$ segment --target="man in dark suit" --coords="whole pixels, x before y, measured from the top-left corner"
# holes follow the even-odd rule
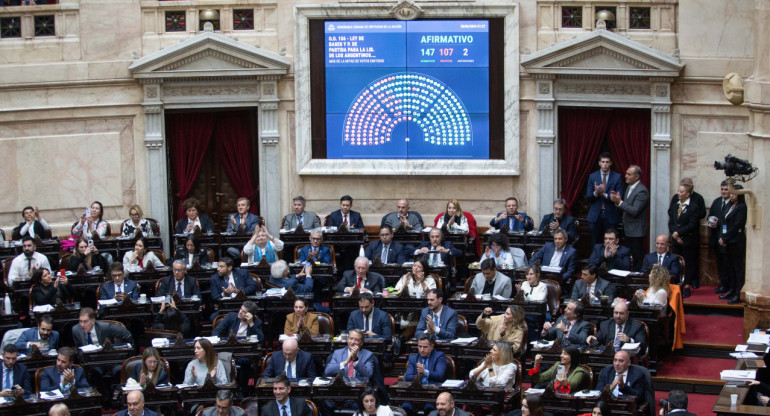
[[[368,290],[373,293],[381,292],[385,284],[383,275],[373,272],[369,272],[369,263],[367,258],[363,257],[358,257],[354,263],[354,270],[345,271],[341,280],[335,285],[335,292],[340,293],[351,293],[356,286],[362,291]]]
[[[588,263],[583,268],[581,272],[581,280],[576,280],[571,293],[570,299],[580,300],[588,293],[591,297],[591,301],[599,301],[602,296],[607,296],[610,303],[614,300],[616,291],[615,287],[608,281],[597,277],[596,270],[598,266]]]
[[[85,372],[81,367],[73,365],[74,361],[75,351],[69,347],[63,347],[58,350],[58,354],[55,366],[48,367],[42,372],[41,380],[40,391],[45,392],[60,389],[65,395],[69,392],[73,383],[77,389],[90,387],[85,377]]]
[[[127,297],[136,302],[139,298],[139,291],[136,282],[124,278],[124,272],[123,265],[118,262],[113,262],[110,266],[109,271],[112,282],[105,282],[100,289],[100,300],[105,300],[114,299],[121,302]]]
[[[33,238],[38,237],[42,239],[51,236],[51,229],[45,220],[41,218],[37,207],[28,206],[23,209],[22,214],[24,221],[15,228],[13,230],[12,236],[13,240],[20,240],[23,236],[27,235]]]
[[[0,396],[5,397],[12,397],[14,390],[21,389],[23,394],[34,393],[31,386],[30,376],[25,365],[17,363],[18,353],[18,348],[13,344],[7,344],[3,350],[3,363],[1,377],[2,386],[0,389]]]
[[[613,366],[607,366],[602,369],[600,373],[596,389],[602,391],[606,386],[610,386],[611,394],[616,397],[625,396],[635,396],[638,405],[648,400],[651,409],[650,416],[654,416],[654,395],[650,381],[649,371],[643,367],[636,365],[631,365],[631,360],[628,351],[620,350],[615,353],[613,362]]]
[[[165,277],[159,284],[157,295],[160,296],[170,296],[177,292],[181,298],[189,298],[193,296],[197,296],[200,297],[200,290],[194,277],[185,275],[187,270],[185,264],[182,260],[175,260],[172,265],[172,276]]]
[[[590,335],[586,341],[589,344],[596,340],[600,345],[605,345],[612,340],[616,350],[621,348],[626,343],[640,343],[640,350],[643,354],[646,349],[646,334],[644,326],[638,321],[629,319],[628,305],[624,302],[617,302],[613,309],[613,318],[602,321],[599,325],[599,330],[596,336]]]
[[[649,193],[647,189],[640,181],[642,172],[640,167],[636,165],[630,165],[627,170],[625,176],[627,187],[624,195],[611,190],[610,197],[612,201],[622,213],[622,218],[625,236],[625,240],[630,249],[634,261],[634,270],[637,271],[641,269],[641,260],[645,253],[644,244],[646,238],[649,231],[648,217],[649,209]]]
[[[590,226],[593,244],[601,244],[604,231],[610,228],[615,228],[620,221],[620,215],[617,208],[610,199],[611,191],[622,193],[622,182],[620,174],[610,170],[612,164],[611,155],[606,152],[599,155],[599,165],[600,169],[590,174],[588,180],[585,194],[587,201],[591,204],[587,218]]]
[[[668,270],[672,280],[672,282],[680,282],[681,272],[681,264],[679,258],[675,255],[668,252],[669,247],[668,236],[663,234],[658,236],[655,241],[655,245],[656,251],[645,255],[641,271],[645,272],[650,267],[655,264],[661,264]]]
[[[553,323],[545,321],[541,335],[544,339],[549,340],[560,339],[562,346],[569,345],[583,346],[592,328],[588,322],[583,321],[583,304],[575,300],[570,300],[567,305],[562,316]]]
[[[353,228],[362,229],[364,226],[360,213],[351,210],[353,203],[353,199],[348,195],[344,195],[340,200],[340,209],[333,212],[329,215],[327,225],[337,227],[344,223],[347,228]]]
[[[30,328],[26,330],[20,335],[15,344],[18,349],[25,352],[29,350],[32,345],[36,345],[43,351],[59,348],[59,332],[52,330],[53,326],[53,319],[51,315],[43,315],[39,321],[37,328]]]
[[[416,330],[416,334],[426,333],[442,340],[454,340],[456,336],[458,316],[456,311],[448,306],[443,305],[443,298],[438,289],[429,289],[426,296],[428,306],[422,310]]]
[[[380,227],[379,235],[380,239],[371,243],[366,247],[365,256],[372,261],[379,256],[382,263],[389,264],[402,264],[406,262],[405,247],[398,242],[392,241],[393,237],[393,230],[391,226],[386,224]]]
[[[681,178],[680,185],[687,185],[691,190],[691,194],[689,198],[692,201],[691,210],[697,218],[698,229],[699,227],[700,220],[706,217],[706,207],[704,197],[694,190],[694,183],[690,177]],[[691,284],[693,288],[697,289],[699,286],[700,266],[699,262],[700,252],[700,233],[699,231],[694,234],[694,245],[699,248],[694,251],[695,260],[688,262],[687,260],[687,256],[684,256],[687,268],[687,272],[688,276],[692,272],[693,279]],[[672,196],[672,204],[679,201],[676,194]],[[694,267],[688,265],[692,263]]]
[[[325,368],[324,375],[327,377],[333,377],[342,372],[343,376],[362,379],[369,381],[375,370],[374,366],[376,359],[371,351],[363,348],[364,338],[363,332],[356,329],[349,331],[347,342],[347,347],[338,349],[334,351]]]
[[[471,414],[455,406],[455,402],[451,393],[446,391],[441,393],[437,396],[436,403],[436,410],[430,412],[429,416],[471,416]]]
[[[688,402],[688,398],[686,394],[683,390],[671,390],[667,399],[668,405],[660,410],[660,416],[666,415],[677,416],[696,416],[695,414],[687,411]]]
[[[296,228],[300,223],[305,230],[321,227],[321,222],[317,214],[313,212],[305,211],[306,203],[305,197],[299,196],[293,198],[293,213],[285,216],[283,220],[282,227],[284,229],[292,229]]]
[[[313,263],[318,262],[322,264],[331,264],[332,262],[331,250],[327,246],[322,245],[323,239],[322,233],[319,231],[313,231],[310,235],[310,244],[303,247],[299,250],[299,256],[298,261],[301,262],[309,261]]]
[[[310,353],[300,350],[296,338],[289,338],[283,341],[282,347],[282,351],[277,351],[272,353],[262,378],[273,378],[278,376],[283,373],[290,379],[302,379],[307,378],[314,379],[316,376],[316,370],[312,355]]]
[[[246,296],[251,296],[255,294],[258,288],[256,281],[252,278],[247,270],[243,269],[234,269],[234,263],[231,257],[223,257],[218,261],[217,272],[210,279],[211,298],[213,302],[225,297],[233,297],[237,294],[238,290],[242,290]]]
[[[134,343],[132,334],[122,326],[106,322],[96,321],[96,314],[94,310],[90,308],[82,308],[79,313],[79,325],[72,326],[72,334],[75,347],[79,347],[89,345],[104,345],[105,341],[109,339],[114,345],[120,340],[125,343]]]
[[[233,406],[233,398],[234,396],[232,390],[221,389],[217,391],[216,398],[216,405],[205,410],[201,414],[201,416],[244,416],[245,412],[243,409]]]
[[[225,319],[220,322],[217,327],[212,330],[212,334],[221,338],[227,338],[231,332],[240,337],[247,337],[256,335],[261,342],[264,338],[262,330],[262,321],[256,316],[259,309],[256,303],[252,301],[245,301],[237,313],[233,312],[228,313]]]
[[[226,227],[226,232],[236,232],[243,224],[245,233],[252,233],[255,231],[256,227],[260,225],[260,217],[249,212],[250,206],[250,199],[242,197],[236,201],[237,212],[229,215],[227,229]]]
[[[454,247],[454,245],[449,241],[443,241],[443,232],[438,228],[432,228],[429,235],[430,241],[428,242],[421,242],[421,245],[413,253],[414,256],[423,255],[427,256],[428,263],[432,266],[452,266],[451,257],[462,256],[462,251]]]
[[[290,414],[293,416],[312,416],[313,413],[307,405],[304,399],[292,397],[289,397],[291,390],[291,384],[289,379],[284,376],[278,376],[273,382],[273,393],[276,400],[268,402],[261,411],[261,416],[284,416]]]
[[[517,198],[513,197],[508,197],[505,202],[505,206],[506,210],[497,214],[490,222],[490,226],[499,230],[505,229],[510,232],[531,231],[534,227],[533,220],[524,212],[519,212],[518,209],[519,204]]]
[[[700,278],[697,265],[699,261],[700,221],[700,211],[705,212],[705,208],[701,207],[693,196],[693,186],[688,184],[680,184],[668,210],[669,221],[668,226],[671,237],[671,248],[673,253],[681,255],[684,259],[685,267],[684,287],[681,294],[685,298],[690,296],[690,286],[695,287]]]
[[[158,416],[158,414],[149,409],[145,409],[145,403],[142,391],[136,390],[129,392],[126,398],[127,408],[116,413],[115,416]]]
[[[571,216],[566,214],[566,201],[563,199],[556,199],[553,203],[553,212],[544,216],[541,222],[538,230],[541,232],[547,232],[552,234],[559,229],[566,231],[568,238],[568,243],[574,242],[577,236],[575,219]]]
[[[374,307],[374,301],[372,292],[364,292],[359,295],[358,304],[360,308],[350,314],[347,324],[347,330],[357,329],[361,329],[366,336],[383,338],[386,343],[390,343],[392,335],[391,322],[388,313],[378,308]]]
[[[404,380],[410,383],[417,375],[422,378],[423,383],[443,383],[446,379],[445,370],[446,372],[446,358],[444,353],[434,349],[435,345],[435,339],[424,333],[417,334],[418,353],[411,354],[408,358],[407,368]]]
[[[577,265],[577,250],[571,246],[567,245],[568,235],[566,230],[558,229],[553,232],[554,243],[548,242],[532,256],[529,264],[532,265],[539,261],[541,266],[556,266],[561,267],[562,277],[566,280],[572,277],[575,273]]]
[[[421,231],[424,227],[424,222],[420,214],[415,211],[410,211],[410,205],[407,199],[400,199],[397,204],[397,211],[386,214],[381,221],[381,227],[385,225],[390,225],[392,229],[396,230],[402,225],[406,231]]]
[[[630,250],[626,247],[619,245],[620,241],[618,231],[614,229],[608,229],[604,235],[604,244],[595,244],[587,263],[601,266],[604,262],[607,270],[617,269],[622,270],[631,270],[631,257]]]
[[[728,257],[726,249],[720,246],[718,242],[721,230],[718,226],[720,220],[722,220],[730,205],[730,196],[727,181],[723,181],[720,185],[720,196],[714,200],[709,210],[709,219],[707,224],[710,229],[709,238],[709,246],[712,250],[717,260],[718,272],[720,283],[714,292],[719,294],[726,293],[730,287],[729,276]]]

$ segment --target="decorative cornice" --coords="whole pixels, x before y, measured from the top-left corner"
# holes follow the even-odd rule
[[[646,84],[641,84],[635,85],[631,84],[611,83],[559,83],[557,89],[560,94],[573,94],[596,95],[617,95],[640,96],[650,96],[650,86]]]
[[[628,63],[641,69],[655,69],[655,68],[636,59],[605,47],[601,46],[569,57],[546,66],[547,67],[567,67],[574,63],[582,61],[590,57],[598,55],[607,55],[620,61]]]
[[[205,57],[211,56],[223,61],[228,62],[247,68],[263,68],[265,67],[254,63],[222,52],[217,50],[208,49],[202,51],[159,68],[155,71],[171,71],[180,67],[196,61]]]

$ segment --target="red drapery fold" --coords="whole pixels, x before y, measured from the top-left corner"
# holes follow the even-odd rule
[[[607,131],[609,149],[613,157],[613,164],[620,173],[624,174],[629,165],[639,165],[642,169],[641,181],[649,190],[650,186],[650,173],[649,169],[650,163],[650,130],[651,116],[649,111],[634,109],[617,109],[613,111],[613,116]]]
[[[247,197],[251,203],[250,208],[250,213],[257,214],[257,206],[255,199],[257,194],[257,190],[253,180],[254,176],[254,165],[251,152],[251,143],[249,138],[248,119],[247,115],[244,111],[221,113],[215,129],[214,136],[220,162],[227,176],[239,197]]]
[[[216,116],[212,113],[201,112],[197,113],[169,114],[166,118],[166,131],[178,191],[176,195],[179,199],[177,218],[182,218],[185,214],[182,208],[183,201],[187,198],[201,167],[212,136]]]
[[[585,192],[586,183],[589,175],[597,166],[597,160],[612,114],[612,110],[573,108],[559,108],[558,120],[559,124],[560,152],[562,171],[562,197],[567,201],[567,212],[571,213],[571,209],[581,193]]]

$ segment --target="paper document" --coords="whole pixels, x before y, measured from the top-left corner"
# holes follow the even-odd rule
[[[626,277],[632,272],[630,271],[624,270],[612,269],[613,270],[609,270],[608,273],[617,276],[622,277]]]
[[[530,388],[525,391],[525,394],[541,394],[545,392],[545,389],[540,389]]]
[[[328,385],[331,383],[331,379],[326,378],[316,377],[313,382],[314,387],[315,386],[319,386]]]
[[[545,341],[539,340],[541,341],[532,341],[531,344],[532,345],[537,348],[549,348],[553,346],[554,342],[555,341]]]
[[[630,343],[624,343],[621,349],[624,350],[630,351],[632,350],[636,350],[640,348],[640,343],[632,343],[628,342]]]
[[[477,340],[479,338],[475,337],[468,337],[464,338],[458,338],[456,339],[451,341],[451,343],[456,344],[468,344]]]
[[[504,301],[508,301],[510,299],[500,295],[495,295],[492,297],[496,300]]]
[[[541,271],[557,273],[560,273],[562,270],[562,268],[558,266],[543,266],[542,268],[541,266]]]
[[[52,311],[54,309],[52,305],[47,304],[45,305],[40,305],[33,307],[33,312],[39,312],[43,313]]]
[[[109,299],[105,300],[100,300],[98,301],[99,305],[103,306],[110,305],[114,305],[118,304],[118,301],[115,299]]]
[[[151,297],[150,299],[152,303],[161,303],[165,300],[165,296],[158,296],[156,297]]]
[[[757,359],[760,357],[755,354],[756,353],[748,352],[732,352],[734,353],[730,353],[730,356],[737,359]]]
[[[740,345],[736,345],[735,350],[736,351],[738,352],[747,351],[747,349],[748,345],[742,344],[738,344]]]
[[[213,344],[217,344],[220,342],[220,338],[217,336],[211,336],[209,337],[197,337],[193,339],[196,341],[203,338],[204,338],[208,340]]]
[[[602,391],[596,390],[591,390],[587,392],[580,391],[575,393],[574,396],[577,397],[596,397],[600,396],[601,392]]]
[[[720,373],[720,378],[721,380],[741,382],[749,380],[756,380],[756,370],[722,370]]]
[[[747,343],[750,344],[761,344],[766,345],[770,344],[770,334],[752,333],[751,333],[748,339]]]
[[[282,297],[286,294],[287,290],[284,288],[269,288],[271,289],[267,289],[264,295],[268,297]]]
[[[444,381],[441,386],[443,387],[454,388],[460,387],[466,381],[462,380],[450,380],[452,379]]]
[[[43,400],[50,400],[63,399],[64,397],[63,393],[58,389],[46,392],[40,392],[40,398]]]
[[[83,352],[93,352],[98,351],[102,348],[99,346],[91,344],[87,345],[79,347]]]

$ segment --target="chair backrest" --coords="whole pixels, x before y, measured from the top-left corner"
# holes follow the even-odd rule
[[[216,328],[227,315],[228,314],[221,314],[216,317],[215,318],[212,323],[212,330],[216,329]]]
[[[213,263],[217,261],[218,260],[214,249],[211,247],[204,247],[204,249],[206,249],[208,253],[208,261],[209,263]]]
[[[332,317],[328,313],[320,312],[313,312],[317,315],[319,324],[319,334],[328,334],[334,336],[335,332],[334,321]]]
[[[465,334],[469,333],[468,332],[468,323],[466,318],[462,315],[458,314],[457,319],[456,335]]]
[[[394,416],[407,416],[407,414],[403,408],[395,406],[389,406]]]
[[[141,367],[142,363],[142,355],[138,355],[127,358],[123,361],[120,372],[121,378],[121,384],[125,385],[129,375],[133,375],[134,369],[137,365]]]
[[[164,250],[151,248],[150,251],[154,253],[157,258],[165,265],[167,260],[165,252],[163,251]]]
[[[152,218],[146,217],[145,219],[149,222],[153,233],[156,236],[161,236],[161,233],[158,221],[157,220]]]
[[[647,323],[643,321],[634,319],[636,320],[635,321],[642,325],[644,327],[645,331],[645,337],[646,345],[647,349],[649,349],[650,337],[649,327]],[[647,350],[641,352],[642,355],[646,354]]]
[[[124,323],[114,320],[110,320],[102,319],[101,322],[104,322],[116,325],[122,327],[123,329],[127,329]]]
[[[311,400],[309,399],[305,399],[306,403],[306,404],[311,410],[313,414],[313,416],[318,416],[318,408],[315,403]]]
[[[438,288],[439,293],[444,293],[443,290],[443,284],[442,280],[440,276],[434,273],[427,275],[432,278],[436,284],[437,290]]]
[[[71,261],[72,253],[68,252],[60,252],[59,268],[61,269],[65,269],[67,271],[71,270]]]
[[[556,316],[560,305],[561,291],[560,285],[557,281],[550,279],[542,279],[539,281],[546,285],[547,291],[547,295],[546,299],[550,313],[554,316]]]
[[[323,222],[323,226],[328,226],[329,218],[330,218],[330,214],[325,216]]]
[[[157,279],[154,286],[155,288],[154,292],[155,296],[158,296],[159,288],[160,283],[161,283],[164,278],[165,277],[162,277]],[[98,300],[98,295],[97,298]]]
[[[23,332],[30,328],[20,328],[16,329],[12,329],[5,332],[2,339],[2,343],[0,346],[1,351],[6,345],[11,344],[15,344],[15,343]]]
[[[257,286],[257,293],[261,293],[262,291],[262,281],[258,274],[253,272],[249,272],[250,276],[254,279]]]
[[[469,276],[465,281],[464,286],[464,293],[468,293],[471,287],[473,280],[475,277],[475,275],[471,275],[473,276]]]
[[[678,254],[673,254],[678,257],[680,262],[681,268],[679,281],[674,281],[672,280],[676,278],[672,276],[671,275],[672,281],[669,283],[676,284],[680,284],[684,282],[684,278],[686,270],[686,266],[684,257],[683,256]]]
[[[270,359],[272,355],[272,352],[267,352],[264,357],[260,360],[261,368],[260,377],[265,371],[267,366]]]
[[[526,267],[527,263],[527,257],[525,252],[523,249],[516,247],[510,247],[509,252],[512,256],[515,268],[522,267]]]
[[[581,367],[585,369],[588,373],[589,377],[589,385],[586,387],[589,389],[594,389],[595,386],[594,381],[594,375],[591,367],[585,364],[579,364],[579,367]]]
[[[455,379],[456,377],[456,368],[454,360],[451,356],[447,355],[445,355],[446,360],[446,364],[445,377],[448,379]]]
[[[228,381],[233,381],[237,380],[236,375],[236,367],[232,352],[226,352],[218,352],[217,357],[222,363],[224,367],[225,371],[228,376]]]
[[[596,323],[590,321],[586,321],[591,327],[592,328],[590,332],[592,333],[589,335],[593,335],[595,336],[598,332],[598,327]]]
[[[242,408],[247,416],[259,416],[258,397],[245,397],[240,403],[240,408]]]

